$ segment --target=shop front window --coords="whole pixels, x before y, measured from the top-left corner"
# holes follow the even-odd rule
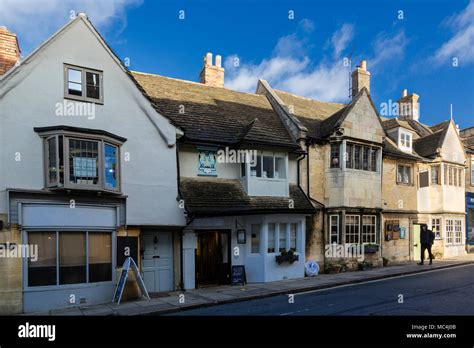
[[[28,287],[51,285],[61,285],[89,283],[108,281],[112,281],[112,232],[78,231],[44,231],[38,232],[28,232],[28,244],[38,246],[38,259],[35,261],[31,259],[28,260]]]

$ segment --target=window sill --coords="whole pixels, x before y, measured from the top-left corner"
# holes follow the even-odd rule
[[[97,282],[87,283],[67,284],[57,285],[53,285],[31,286],[25,286],[24,288],[24,292],[33,292],[44,291],[59,290],[63,290],[81,288],[96,287],[100,286],[115,285],[116,281],[112,280],[110,281]]]
[[[91,99],[93,98],[76,97],[72,95],[66,95],[65,94],[64,99],[74,101],[86,103],[91,103],[99,105],[104,105],[104,104],[103,100]]]
[[[104,188],[98,187],[86,187],[80,186],[82,187],[72,186],[62,186],[60,187],[45,187],[45,190],[51,191],[51,192],[72,191],[82,192],[99,193],[109,194],[116,195],[120,195],[124,194],[120,191],[116,190],[109,190]]]

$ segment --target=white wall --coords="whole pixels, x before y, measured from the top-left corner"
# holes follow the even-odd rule
[[[176,202],[177,190],[176,147],[168,147],[169,139],[175,138],[175,128],[171,126],[168,120],[157,114],[132,82],[106,51],[82,20],[76,20],[71,27],[54,40],[32,60],[22,66],[13,77],[0,83],[0,141],[0,213],[6,212],[5,188],[17,188],[39,190],[44,188],[43,157],[42,141],[32,128],[61,125],[105,130],[128,139],[122,147],[122,154],[129,153],[130,161],[121,160],[121,177],[123,194],[127,195],[127,224],[132,225],[184,225],[184,217]],[[103,71],[104,89],[104,105],[95,105],[95,119],[89,119],[84,116],[55,116],[56,103],[63,103],[63,63],[86,67]],[[163,138],[147,116],[153,117],[167,141]],[[21,154],[21,161],[14,161],[17,153]]]

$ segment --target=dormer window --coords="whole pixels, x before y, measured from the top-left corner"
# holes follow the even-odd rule
[[[64,97],[68,99],[80,100],[81,101],[103,104],[103,74],[101,71],[65,64],[64,67]]]
[[[70,189],[93,190],[120,192],[120,163],[119,159],[120,147],[126,139],[104,131],[62,126],[34,128],[44,139],[45,167],[46,187],[53,189],[63,188]]]
[[[412,135],[410,132],[406,131],[400,129],[399,134],[399,147],[404,151],[412,151]]]

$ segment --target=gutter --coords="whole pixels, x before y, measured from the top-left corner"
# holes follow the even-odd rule
[[[181,290],[184,290],[184,267],[183,263],[184,259],[183,254],[183,232],[184,228],[183,227],[180,231],[180,286]],[[176,155],[177,177],[177,184],[178,196],[182,198],[180,187],[180,170],[179,153],[180,143],[176,141]]]

